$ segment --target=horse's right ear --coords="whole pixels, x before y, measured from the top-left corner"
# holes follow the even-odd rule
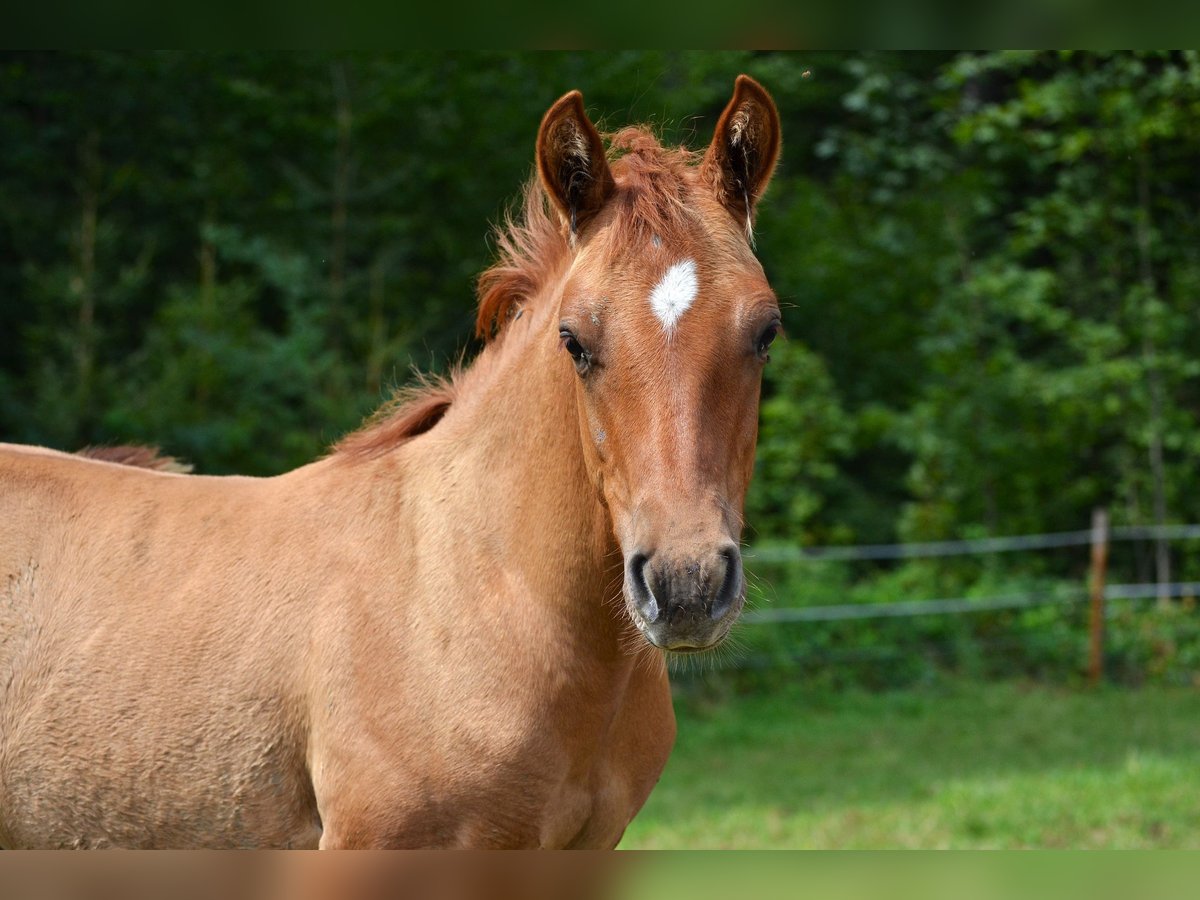
[[[538,171],[543,186],[569,228],[572,239],[600,209],[616,187],[606,159],[603,143],[597,130],[586,116],[580,91],[572,91],[561,98],[545,113],[539,130],[536,149]]]

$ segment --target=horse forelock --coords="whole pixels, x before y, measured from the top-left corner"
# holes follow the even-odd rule
[[[699,215],[693,200],[696,167],[702,156],[682,147],[665,149],[651,132],[641,127],[629,127],[611,136],[614,175],[618,188],[615,200],[618,205],[615,243],[641,246],[648,233],[658,235],[661,240],[684,239]]]
[[[566,228],[534,176],[526,183],[517,210],[508,212],[494,233],[497,250],[496,262],[481,274],[477,284],[479,301],[475,335],[487,342],[501,335],[522,305],[536,301],[555,277],[559,276],[572,251]],[[689,194],[696,179],[691,175],[702,156],[684,148],[665,148],[651,130],[643,126],[631,126],[605,136],[609,146],[608,156],[617,189],[610,202],[615,208],[613,244],[617,247],[639,244],[652,233],[667,241],[685,234],[694,217],[689,205]]]

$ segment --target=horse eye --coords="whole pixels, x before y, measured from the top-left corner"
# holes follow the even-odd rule
[[[560,340],[562,345],[574,360],[577,369],[582,373],[586,368],[589,362],[589,354],[573,333],[566,329],[560,330]]]
[[[763,332],[758,339],[756,346],[756,350],[759,356],[766,358],[767,351],[778,334],[780,326],[776,323],[772,323]]]

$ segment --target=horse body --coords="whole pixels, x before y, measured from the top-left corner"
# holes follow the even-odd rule
[[[0,447],[0,846],[614,846],[656,782],[673,744],[675,726],[664,659],[650,644],[685,651],[719,642],[740,610],[744,590],[736,542],[753,453],[760,369],[779,314],[736,215],[761,193],[778,149],[776,113],[762,88],[742,77],[703,167],[685,166],[653,143],[610,171],[576,93],[552,106],[539,133],[538,163],[551,206],[532,209],[485,288],[479,322],[503,327],[468,371],[347,439],[327,458],[274,478],[206,477],[140,469],[38,448]],[[756,138],[731,176],[724,154],[747,134]],[[629,209],[649,202],[649,228],[632,227]],[[724,177],[748,179],[739,196],[720,187]],[[622,416],[646,420],[641,434],[622,427]]]
[[[269,539],[259,529],[270,528],[271,482],[164,475],[7,447],[0,454],[0,494],[6,514],[0,525],[0,562],[7,581],[0,585],[0,843],[9,846],[60,846],[245,844],[253,831],[284,845],[297,839],[296,821],[313,822],[311,789],[304,789],[304,747],[296,742],[298,718],[297,636],[305,626],[303,604],[272,585],[273,571],[259,568],[258,549]],[[215,544],[203,532],[221,535]]]
[[[648,794],[668,754],[675,730],[664,668],[656,657],[638,661],[620,647],[620,607],[596,600],[597,590],[618,591],[620,564],[577,461],[557,452],[495,460],[495,445],[543,431],[543,447],[562,440],[567,404],[545,395],[526,374],[519,385],[498,379],[489,390],[523,394],[528,416],[506,403],[489,430],[471,420],[492,414],[486,396],[383,458],[353,463],[333,457],[273,479],[168,475],[14,447],[0,450],[0,495],[9,515],[0,526],[0,563],[11,575],[0,596],[0,768],[0,843],[10,846],[306,846],[310,845],[513,846],[612,845]],[[522,566],[527,531],[507,527],[525,517],[543,520],[563,544],[529,571]],[[479,457],[492,457],[488,480],[461,480],[458,473],[478,470]],[[597,528],[589,541],[577,540],[581,515]],[[550,615],[540,597],[558,601]]]

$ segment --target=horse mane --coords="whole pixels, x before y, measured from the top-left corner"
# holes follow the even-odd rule
[[[477,278],[478,308],[474,334],[486,344],[495,344],[524,305],[536,301],[570,258],[571,248],[566,227],[534,175],[524,185],[517,204],[508,210],[493,231],[497,260]],[[687,204],[695,178],[692,173],[701,155],[683,148],[664,148],[650,128],[632,125],[606,137],[616,190],[611,202],[617,205],[614,227],[622,230],[615,239],[619,245],[655,234],[666,240],[684,235],[693,216]],[[461,367],[446,377],[419,376],[419,384],[402,388],[358,430],[339,440],[332,453],[355,458],[378,456],[433,428],[444,417],[460,391]]]
[[[191,464],[181,461],[175,457],[163,454],[158,447],[139,445],[121,445],[119,446],[89,446],[76,451],[74,455],[99,461],[169,473],[186,474],[191,472],[193,468]]]
[[[399,388],[390,400],[373,413],[364,426],[341,439],[334,447],[334,453],[347,455],[352,458],[377,456],[434,427],[441,419],[453,403],[456,393],[455,379],[457,370],[447,377],[439,377],[418,374],[418,384]]]

